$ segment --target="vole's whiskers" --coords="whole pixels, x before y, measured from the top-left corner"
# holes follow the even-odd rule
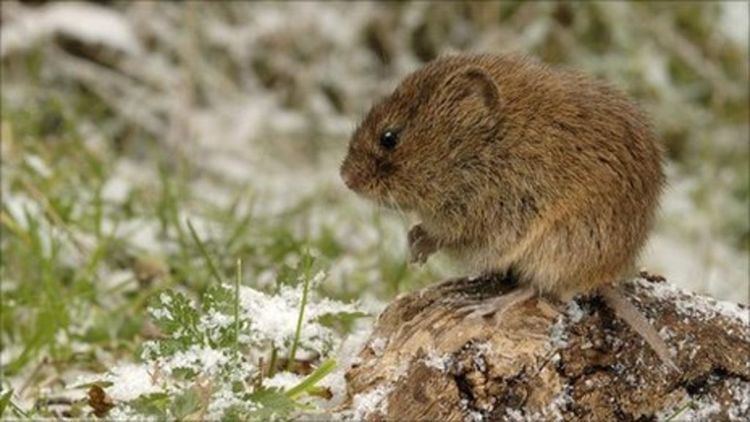
[[[403,223],[405,223],[408,228],[409,223],[409,219],[408,217],[400,205],[395,200],[390,189],[387,188],[389,187],[385,187],[386,193],[390,201],[390,202],[395,208],[398,212],[401,218]]]

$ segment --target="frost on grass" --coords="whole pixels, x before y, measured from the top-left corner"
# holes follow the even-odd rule
[[[293,388],[306,381],[306,376],[291,370],[281,370],[263,379],[270,372],[269,361],[289,358],[296,343],[296,358],[305,355],[315,366],[329,358],[334,348],[340,345],[343,335],[326,325],[333,318],[345,318],[360,315],[355,305],[318,297],[314,287],[325,279],[325,273],[321,272],[310,278],[307,302],[303,310],[299,334],[298,325],[305,282],[294,285],[282,285],[274,295],[243,286],[217,285],[209,289],[202,298],[200,306],[180,293],[169,290],[155,296],[148,313],[163,336],[143,343],[141,355],[142,363],[121,365],[110,370],[100,381],[112,383],[106,390],[117,406],[114,415],[133,417],[179,418],[191,415],[209,419],[219,419],[233,416],[265,418],[287,415],[297,407],[297,397],[307,391],[290,393]],[[313,388],[325,373],[320,375],[306,388]]]

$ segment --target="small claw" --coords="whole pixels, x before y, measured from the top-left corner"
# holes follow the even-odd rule
[[[535,294],[534,290],[528,287],[520,287],[501,296],[496,297],[477,303],[465,306],[464,309],[470,312],[467,316],[469,318],[486,318],[492,315],[498,317],[515,306],[533,297]]]
[[[494,315],[498,313],[502,313],[503,309],[497,309],[496,301],[492,300],[493,301],[487,302],[479,303],[467,306],[467,311],[471,312],[465,317],[473,319],[485,319]]]
[[[436,246],[433,241],[420,225],[416,225],[408,232],[407,237],[410,252],[409,263],[424,264],[432,253],[436,250]]]
[[[482,301],[470,300],[465,301],[458,306],[458,312],[464,316],[464,318],[482,319],[492,314],[497,310],[491,305],[495,304],[493,299],[489,299],[490,303],[486,300]]]
[[[409,264],[418,264],[420,265],[424,263],[424,260],[421,254],[411,249],[408,261]]]

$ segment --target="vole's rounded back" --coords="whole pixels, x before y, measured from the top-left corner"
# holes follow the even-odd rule
[[[340,173],[349,187],[366,197],[414,212],[422,218],[422,228],[439,246],[482,270],[502,271],[511,269],[540,290],[561,295],[585,291],[620,279],[632,266],[649,233],[663,183],[662,152],[645,118],[623,94],[601,82],[573,72],[556,70],[535,61],[517,56],[463,55],[439,58],[408,76],[392,94],[374,106],[355,132]]]

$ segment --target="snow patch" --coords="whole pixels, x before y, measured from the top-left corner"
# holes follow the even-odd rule
[[[127,364],[113,367],[104,379],[113,385],[107,389],[107,393],[116,401],[127,401],[132,400],[142,395],[161,392],[161,388],[153,383],[151,374],[148,367],[144,364]]]
[[[372,339],[368,345],[368,346],[376,357],[381,357],[384,352],[386,345],[386,339],[382,337],[377,337]]]
[[[352,365],[360,362],[359,354],[366,343],[373,329],[373,323],[371,319],[361,319],[356,322],[354,331],[345,337],[337,353],[333,354],[337,356],[338,364],[334,371],[322,380],[319,385],[328,387],[333,396],[324,406],[328,408],[337,406],[345,401],[346,395],[346,381],[345,376],[347,371]]]
[[[668,301],[674,303],[678,312],[685,316],[693,316],[697,314],[707,318],[723,317],[740,321],[744,325],[750,324],[750,309],[734,303],[721,301],[708,297],[682,291],[670,283],[652,283],[642,279],[636,279],[635,284],[639,290],[644,290],[648,292],[655,298]]]
[[[272,296],[248,287],[241,287],[239,292],[240,302],[244,314],[250,321],[250,329],[243,334],[243,342],[272,342],[281,352],[285,351],[296,331],[300,305],[303,292],[303,287],[301,282],[299,286],[283,286],[277,294]],[[355,304],[347,304],[325,298],[316,300],[311,289],[309,299],[304,311],[303,320],[304,329],[301,334],[301,343],[316,350],[323,350],[327,344],[331,342],[335,333],[330,329],[314,322],[323,315],[342,313],[354,313],[358,311]],[[312,283],[316,284],[321,282],[325,275],[320,273],[313,278]]]
[[[287,371],[283,371],[275,374],[272,378],[264,379],[262,384],[267,387],[275,387],[284,390],[290,389],[300,383],[303,379],[303,377],[293,373]]]
[[[130,24],[121,13],[117,12],[113,9],[86,3],[65,2],[63,3],[54,3],[37,8],[29,8],[20,11],[18,18],[8,25],[4,25],[0,31],[0,56],[5,56],[14,51],[27,48],[43,39],[58,33],[91,44],[98,44],[129,53],[139,53],[140,45]]]
[[[430,350],[427,355],[423,360],[423,361],[428,367],[436,369],[441,372],[446,372],[450,367],[453,361],[451,354],[446,354],[440,355],[436,350]]]
[[[177,369],[190,369],[201,373],[213,375],[219,371],[222,365],[228,364],[228,358],[219,350],[204,346],[192,345],[188,350],[179,352],[167,358],[158,359],[160,369],[164,370],[170,373]]]
[[[131,190],[131,183],[126,179],[118,177],[115,177],[108,179],[102,188],[101,196],[104,201],[115,203],[123,203],[127,198]]]
[[[378,413],[384,415],[387,413],[387,402],[385,399],[388,394],[392,391],[393,387],[392,385],[385,385],[381,384],[375,388],[365,393],[361,393],[354,396],[352,400],[352,407],[353,411],[352,418],[354,420],[363,420],[374,413]]]
[[[571,300],[567,305],[565,313],[568,317],[572,323],[577,323],[581,321],[585,314],[581,308],[576,300]]]
[[[567,304],[564,312],[558,316],[555,322],[551,327],[549,333],[549,337],[550,347],[553,349],[563,348],[568,346],[568,336],[567,332],[570,325],[580,322],[588,313],[582,308],[581,308],[576,299],[572,299]],[[585,349],[586,345],[583,346]]]
[[[208,407],[206,420],[221,420],[227,410],[231,407],[236,407],[249,410],[253,410],[258,407],[251,401],[245,400],[239,395],[234,392],[229,387],[225,387],[218,390],[212,394]]]

